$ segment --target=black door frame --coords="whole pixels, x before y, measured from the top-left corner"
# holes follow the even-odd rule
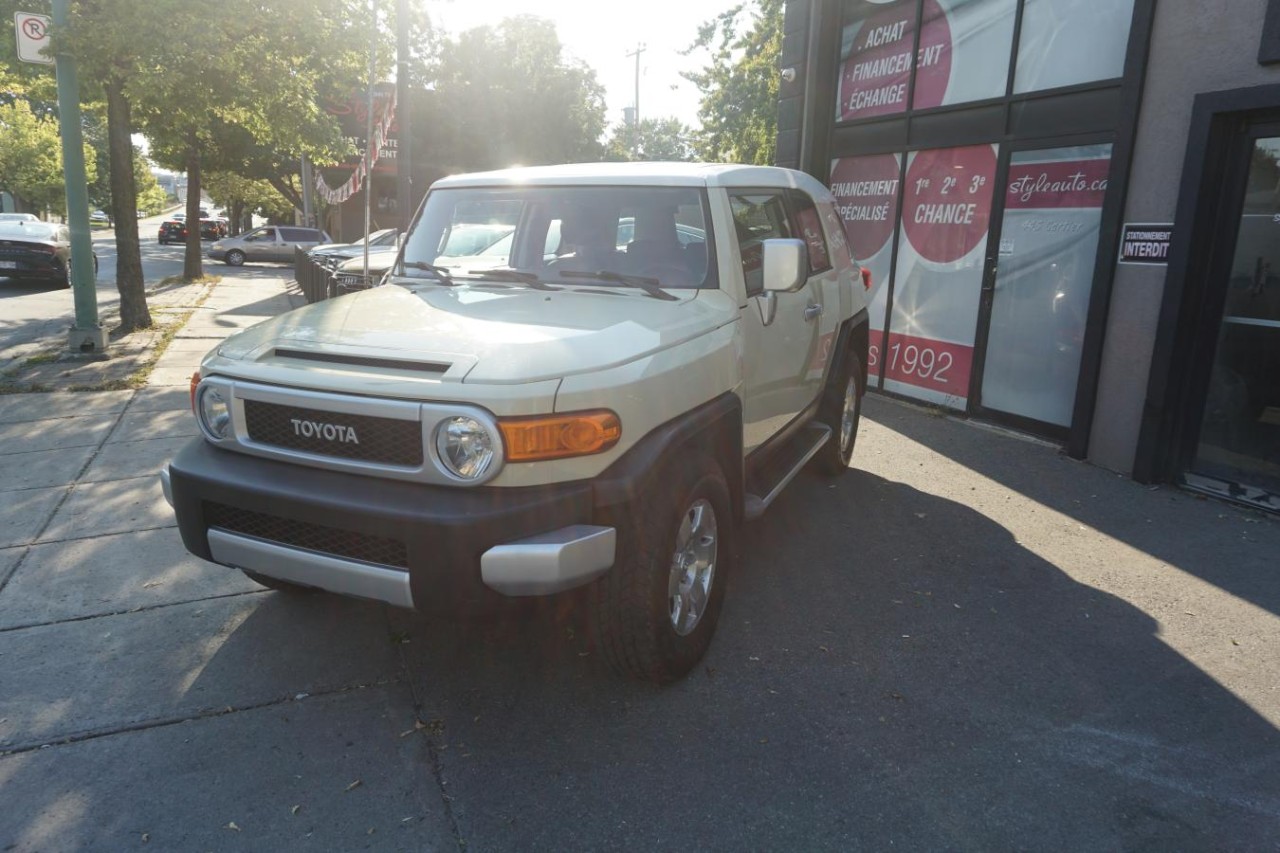
[[[1202,94],[1195,97],[1175,216],[1166,283],[1161,306],[1133,472],[1136,482],[1176,482],[1190,462],[1201,423],[1226,293],[1225,276],[1213,277],[1235,247],[1241,201],[1254,128],[1280,120],[1280,84]]]

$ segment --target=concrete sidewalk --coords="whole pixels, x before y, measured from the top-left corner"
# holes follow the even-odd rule
[[[1280,827],[1280,521],[1169,489],[1151,489],[1061,456],[1054,448],[879,398],[868,398],[852,473],[835,482],[800,477],[763,519],[751,525],[716,640],[702,670],[664,691],[620,681],[607,672],[577,624],[538,612],[464,626],[335,596],[278,594],[185,553],[155,474],[197,430],[188,406],[188,380],[201,355],[228,333],[302,302],[284,279],[255,270],[228,276],[212,289],[138,391],[0,395],[0,849],[534,849],[1275,849]]]

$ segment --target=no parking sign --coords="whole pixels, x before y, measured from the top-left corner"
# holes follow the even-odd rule
[[[50,45],[49,32],[51,17],[30,12],[15,12],[15,32],[17,40],[17,54],[20,61],[43,64],[55,64],[55,59],[42,51]]]

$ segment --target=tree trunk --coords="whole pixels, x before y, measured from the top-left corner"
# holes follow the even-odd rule
[[[187,192],[186,211],[187,239],[184,260],[183,278],[187,281],[193,281],[203,277],[202,260],[202,247],[200,231],[200,190],[201,162],[198,144],[193,134],[188,140],[187,163]]]
[[[152,321],[146,299],[136,214],[137,201],[134,174],[131,110],[129,102],[123,93],[123,82],[113,75],[104,82],[107,104],[110,182],[116,245],[116,280],[120,298],[121,331],[125,333],[152,326]]]
[[[241,225],[244,209],[244,201],[237,200],[232,202],[230,213],[230,220],[231,236],[238,236],[243,230]]]

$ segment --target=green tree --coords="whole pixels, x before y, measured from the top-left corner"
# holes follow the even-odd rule
[[[31,103],[23,97],[16,97],[9,104],[0,103],[0,186],[39,210],[49,210],[61,215],[65,214],[65,192],[60,135],[56,119],[33,111]],[[86,145],[86,169],[91,181],[95,174],[91,149]]]
[[[696,149],[702,160],[768,165],[773,162],[776,142],[778,89],[778,62],[781,50],[783,23],[783,0],[748,0],[735,6],[702,25],[689,52],[700,49],[711,50],[711,61],[702,71],[683,74],[703,91],[699,112],[702,128],[697,133]]]
[[[257,214],[273,219],[288,217],[294,208],[293,202],[280,193],[269,181],[248,178],[233,172],[219,171],[206,174],[204,184],[207,192],[213,203],[226,211],[231,222],[232,233],[239,233],[241,222],[246,214]]]
[[[157,161],[188,173],[188,217],[198,219],[201,173],[206,164],[221,167],[222,132],[230,128],[249,134],[265,148],[285,152],[294,160],[303,153],[330,155],[341,142],[335,125],[318,105],[325,98],[348,90],[365,75],[363,46],[350,37],[368,20],[368,4],[357,0],[220,0],[215,6],[185,0],[80,0],[73,4],[70,31],[53,36],[66,39],[80,62],[82,76],[100,84],[107,107],[113,199],[122,228],[117,233],[122,325],[127,329],[148,325],[133,211],[136,207],[131,136],[136,127],[148,135]],[[189,229],[183,276],[192,280],[203,274],[198,229]]]
[[[534,16],[517,16],[494,25],[472,29],[442,44],[428,120],[424,125],[428,138],[415,142],[418,150],[431,150],[445,171],[486,169],[510,166],[599,160],[603,152],[599,140],[605,128],[604,92],[592,69],[580,62],[567,59],[552,22]]]
[[[695,159],[693,130],[675,118],[643,119],[638,125],[626,124],[617,127],[606,145],[605,159],[616,161],[690,161]]]

